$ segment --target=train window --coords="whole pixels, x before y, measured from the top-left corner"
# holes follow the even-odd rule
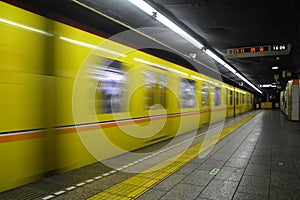
[[[202,106],[208,106],[209,104],[209,89],[207,85],[205,84],[203,84],[201,94],[202,92]]]
[[[146,99],[146,109],[159,109],[162,105],[165,109],[166,107],[166,100],[167,80],[167,76],[163,74],[159,74],[151,71],[144,71],[145,79],[146,85],[145,83],[146,93],[145,97]]]
[[[233,91],[230,91],[230,105],[233,105]]]
[[[215,87],[215,99],[214,97],[215,101],[215,106],[220,106],[222,102],[222,92],[221,88],[217,87]]]
[[[196,88],[195,81],[183,78],[181,82],[181,108],[195,108],[196,106],[196,94],[195,92]]]
[[[248,104],[251,104],[251,97],[252,96],[248,95]]]
[[[239,94],[240,93],[236,92],[236,102],[235,102],[237,106],[239,103]]]
[[[167,86],[167,76],[162,74],[159,74],[159,89],[160,93],[159,91],[160,97],[160,103],[165,109],[167,105],[166,106]]]
[[[146,82],[145,86],[146,92],[145,96],[146,104],[146,109],[149,109],[154,108],[155,103],[155,98],[154,93],[155,95],[156,79],[156,74],[154,72],[150,71],[146,71],[145,73],[144,71],[145,78],[145,82]]]
[[[242,104],[245,104],[245,94],[242,94]]]
[[[124,111],[123,106],[124,97],[125,91],[125,84],[127,81],[123,67],[123,63],[118,61],[114,61],[109,59],[105,59],[103,64],[98,66],[94,66],[98,71],[100,75],[98,78],[98,82],[95,95],[95,106],[97,114],[104,113],[113,113],[120,112]]]
[[[224,96],[225,104],[227,107],[228,101],[228,90],[226,89],[224,89]]]

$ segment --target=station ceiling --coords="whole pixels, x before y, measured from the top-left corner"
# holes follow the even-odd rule
[[[263,84],[275,82],[274,75],[278,74],[282,82],[287,81],[281,78],[283,71],[291,71],[293,77],[297,77],[300,72],[300,7],[297,0],[276,1],[272,0],[253,0],[249,1],[233,0],[153,0],[156,4],[164,9],[178,20],[188,26],[194,32],[200,36],[225,59],[255,84]],[[278,44],[291,44],[291,50],[290,55],[243,58],[231,58],[227,56],[226,48],[245,47]],[[272,70],[272,66],[278,66],[279,70]]]
[[[274,75],[279,74],[278,85],[284,86],[287,80],[298,77],[300,73],[300,9],[297,0],[276,1],[272,0],[253,0],[249,1],[233,0],[145,0],[150,4],[200,41],[207,47],[213,49],[217,54],[245,76],[248,80],[257,85],[275,83]],[[9,2],[21,6],[38,13],[106,37],[112,37],[116,40],[137,48],[146,48],[152,53],[183,65],[211,76],[219,76],[214,73],[218,70],[227,83],[238,84],[242,82],[239,78],[212,60],[207,55],[173,32],[165,27],[153,17],[149,16],[126,0],[46,0],[42,1],[36,0],[26,1],[18,0]],[[248,47],[266,45],[280,45],[282,44],[291,44],[291,50],[288,55],[242,58],[230,58],[227,54],[227,48]],[[283,71],[291,71],[291,77],[282,77]],[[138,29],[139,33],[132,31],[128,35],[123,32],[132,29]],[[196,58],[201,64],[188,57],[192,54],[196,54]],[[244,84],[245,89],[252,90],[252,88]],[[111,17],[116,20],[115,23],[106,17]],[[278,70],[271,70],[275,66],[279,66]],[[145,38],[140,33],[150,36]],[[213,66],[210,70],[207,66]]]

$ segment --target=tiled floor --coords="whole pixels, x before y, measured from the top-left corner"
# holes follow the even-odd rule
[[[300,122],[287,121],[282,113],[277,110],[265,110],[219,142],[208,152],[204,152],[197,158],[188,163],[176,172],[156,185],[137,199],[142,200],[151,200],[160,199],[164,200],[175,199],[209,200],[224,199],[251,199],[255,200],[266,199],[300,199]],[[138,169],[144,171],[143,166],[147,168],[179,153],[180,149],[173,148],[135,165],[128,167],[126,171],[113,170],[100,162],[59,175],[52,176],[7,192],[0,194],[0,199],[41,199],[52,194],[51,199],[87,199],[133,176]],[[135,154],[134,156],[124,155],[117,159],[107,161],[115,162],[121,166],[141,158],[142,154]],[[141,153],[158,149],[165,146],[168,141],[136,151]],[[175,138],[180,142],[195,136],[194,133],[188,133]],[[231,126],[240,120],[241,116],[226,121],[225,127]],[[205,135],[200,134],[192,143],[197,144],[204,139]],[[71,190],[67,189],[80,184],[82,181],[84,185]],[[215,174],[209,173],[215,168],[220,170]],[[56,195],[56,191],[64,190],[63,194]],[[112,195],[108,198],[113,199],[120,197]],[[36,198],[23,198],[28,196]],[[93,177],[93,182],[88,181]],[[102,178],[98,179],[100,173]]]
[[[299,177],[300,167],[300,122],[288,122],[280,111],[266,110],[261,113],[214,147],[207,157],[201,159],[197,158],[141,196],[140,195],[139,199],[210,199],[251,199],[255,200],[264,199],[300,199],[300,181]],[[219,168],[220,170],[215,176],[208,173],[214,168]]]

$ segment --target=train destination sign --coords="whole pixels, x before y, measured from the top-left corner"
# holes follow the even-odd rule
[[[243,47],[233,48],[227,49],[227,53],[228,57],[235,58],[255,57],[266,56],[286,55],[288,55],[290,52],[291,48],[291,44],[278,44],[274,45],[266,45],[247,47]]]

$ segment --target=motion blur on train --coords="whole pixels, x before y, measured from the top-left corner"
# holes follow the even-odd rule
[[[0,90],[1,94],[0,103],[0,192],[40,179],[50,174],[60,173],[93,163],[120,154],[116,147],[124,151],[130,151],[168,139],[176,136],[248,111],[253,109],[253,94],[178,65],[146,53],[42,16],[0,1],[0,28],[1,32],[0,47]],[[86,141],[90,141],[91,146],[87,148]],[[90,152],[97,152],[96,156]]]

